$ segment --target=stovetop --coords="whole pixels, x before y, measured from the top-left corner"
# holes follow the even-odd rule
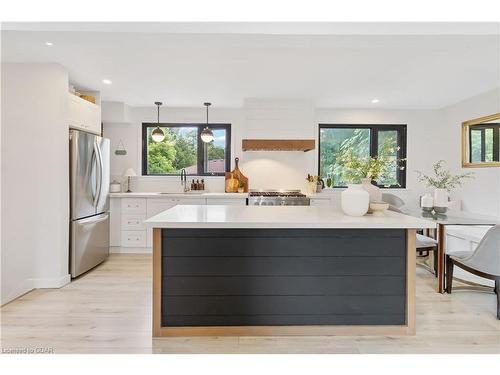
[[[298,190],[252,190],[248,193],[250,197],[306,197],[306,195],[300,192],[302,191]]]

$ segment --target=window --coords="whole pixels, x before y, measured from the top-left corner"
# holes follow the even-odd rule
[[[363,157],[376,157],[382,154],[395,160],[406,158],[406,125],[365,125],[323,124],[319,124],[318,174],[326,181],[329,177],[333,187],[345,187],[346,183],[342,179],[344,169],[340,157],[347,149],[356,156]],[[376,185],[380,187],[402,188],[406,187],[406,170],[403,165],[396,166],[386,175],[380,178]]]
[[[151,137],[151,132],[158,125],[154,123],[143,123],[142,140],[142,175],[179,175],[183,167],[189,175],[222,175],[230,169],[230,151],[231,129],[230,124],[210,124],[209,126],[214,135],[214,141],[207,143],[202,142],[199,135],[207,124],[160,124],[160,128],[165,132],[165,139],[161,142],[154,142]]]
[[[470,126],[470,134],[469,138],[470,142],[470,163],[483,162],[489,162],[500,161],[500,128],[499,124],[490,124],[486,125]]]

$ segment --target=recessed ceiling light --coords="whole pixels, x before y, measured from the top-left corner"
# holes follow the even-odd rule
[[[47,41],[45,42],[46,46],[53,46],[53,42]]]
[[[375,103],[374,104],[379,102],[379,99],[375,99],[377,98],[373,99],[372,98],[371,103]]]
[[[108,79],[104,79],[101,81],[105,84],[109,84],[107,85],[112,84],[112,81]]]

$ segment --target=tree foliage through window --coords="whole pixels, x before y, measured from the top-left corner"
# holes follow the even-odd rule
[[[395,161],[389,169],[383,168],[378,175],[378,186],[404,187],[405,169],[398,167],[397,159],[405,159],[406,127],[403,125],[320,125],[319,134],[319,174],[323,179],[331,181],[333,187],[341,187],[346,185],[346,181],[359,171],[348,170],[354,165],[346,160],[365,160],[374,159],[374,163],[369,164],[373,167],[383,163],[377,163],[377,161]]]
[[[229,125],[225,125],[222,129],[217,129],[213,131],[218,135],[215,140],[207,144],[200,141],[198,136],[201,131],[202,125],[190,125],[160,126],[166,136],[162,142],[154,142],[150,134],[157,125],[151,124],[144,124],[143,136],[146,138],[143,141],[143,174],[152,175],[179,174],[182,169],[186,169],[187,173],[192,175],[215,174],[220,174],[225,172],[226,168],[226,160],[229,160],[229,142],[230,132],[228,131]],[[210,166],[217,165],[209,170],[198,170],[204,165],[203,161],[205,149],[205,146]]]

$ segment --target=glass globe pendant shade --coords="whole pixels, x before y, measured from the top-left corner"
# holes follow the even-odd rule
[[[207,127],[205,127],[202,131],[200,135],[202,141],[206,143],[209,143],[213,141],[214,140],[214,136],[212,130]]]
[[[152,140],[156,142],[160,142],[164,140],[165,139],[165,135],[163,130],[159,127],[157,127],[151,132]]]

